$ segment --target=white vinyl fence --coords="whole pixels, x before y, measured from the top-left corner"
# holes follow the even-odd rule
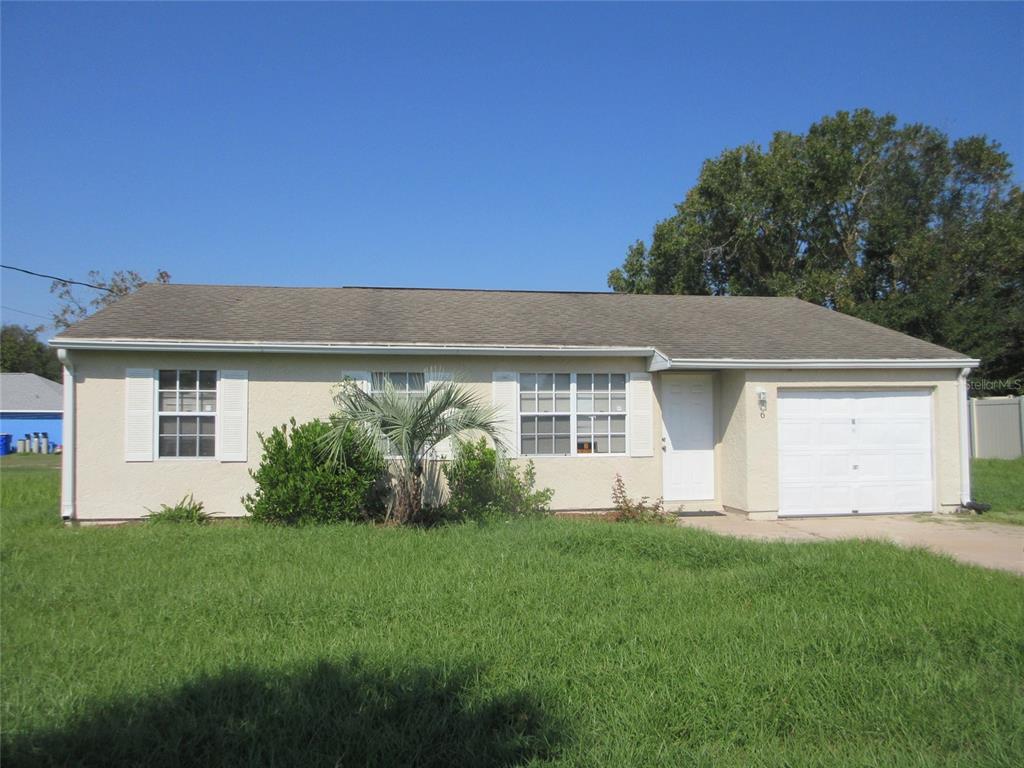
[[[974,458],[989,458],[1012,459],[1024,455],[1024,396],[1011,397],[972,398],[969,402],[970,406],[971,451]]]

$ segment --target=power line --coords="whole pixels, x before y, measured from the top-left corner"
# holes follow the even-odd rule
[[[48,279],[71,285],[78,285],[112,293],[116,293],[113,289],[103,286],[60,277],[36,272],[22,268],[8,265],[0,265],[3,269],[8,269],[34,276]]]
[[[0,305],[0,309],[1,308],[5,310],[22,314],[47,320],[51,320],[52,318],[42,315],[22,310],[5,305]]]

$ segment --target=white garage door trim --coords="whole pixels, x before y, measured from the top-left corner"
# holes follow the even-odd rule
[[[779,516],[915,513],[933,511],[934,492],[932,390],[919,388],[893,389],[793,389],[779,389],[778,421]]]

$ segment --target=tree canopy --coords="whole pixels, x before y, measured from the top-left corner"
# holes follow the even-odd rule
[[[14,324],[5,324],[0,331],[0,369],[4,372],[16,372],[33,373],[54,381],[60,381],[62,377],[61,365],[54,350],[38,339],[39,328],[34,329]]]
[[[1011,182],[1011,162],[999,144],[980,135],[954,140],[935,128],[919,124],[899,125],[896,117],[863,109],[823,118],[804,134],[777,132],[766,150],[754,143],[731,149],[705,162],[697,181],[671,217],[657,223],[649,245],[639,240],[629,248],[623,265],[609,273],[608,283],[616,292],[796,296],[954,349],[983,360],[975,377],[1002,381],[989,391],[1013,391],[1024,377],[1024,193]]]

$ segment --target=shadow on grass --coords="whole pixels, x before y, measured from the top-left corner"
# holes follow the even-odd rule
[[[3,738],[3,767],[28,765],[131,766],[516,766],[553,755],[559,730],[534,697],[524,692],[484,700],[472,693],[471,674],[424,669],[398,675],[353,661],[345,665],[322,663],[298,675],[272,674],[245,669],[194,681],[165,695],[104,705],[66,727]]]

